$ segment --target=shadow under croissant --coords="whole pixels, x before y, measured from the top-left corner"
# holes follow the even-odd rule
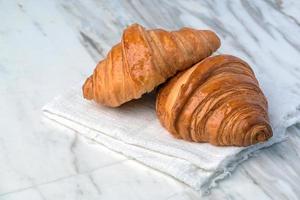
[[[135,116],[139,117],[138,113],[142,113],[145,112],[145,108],[154,115],[156,115],[155,107],[156,101],[156,97],[159,90],[159,89],[164,86],[159,86],[151,92],[146,94],[142,95],[142,97],[138,99],[134,99],[121,105],[121,106],[113,108],[109,108],[121,114],[131,115]],[[249,134],[253,135],[251,138],[253,139],[252,143],[255,143],[264,142],[267,140],[272,136],[265,126],[255,125],[249,130]],[[104,106],[95,103],[95,105],[102,108]],[[205,141],[201,142],[196,142],[199,143],[208,143]],[[177,139],[181,139],[183,138],[179,138],[173,137]],[[195,143],[195,141],[188,141],[191,142]],[[225,145],[217,145],[220,146],[227,146]]]
[[[98,104],[95,102],[94,101],[95,106],[108,108],[122,113],[123,112],[127,112],[131,111],[136,113],[143,112],[143,111],[145,108],[146,107],[152,109],[154,114],[155,112],[155,100],[157,91],[155,89],[149,93],[146,93],[142,95],[139,99],[133,99],[130,101],[126,102],[121,105],[117,107],[107,107],[103,105],[99,104]]]

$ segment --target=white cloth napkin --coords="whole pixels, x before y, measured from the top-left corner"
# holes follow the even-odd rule
[[[262,75],[258,75],[259,82],[269,102],[269,108],[270,118],[274,134],[272,138],[267,142],[251,146],[247,148],[231,147],[218,147],[205,143],[193,143],[173,138],[167,131],[163,129],[158,120],[155,113],[155,98],[153,94],[144,95],[142,99],[132,101],[119,108],[108,108],[83,99],[80,86],[56,98],[43,108],[45,116],[65,126],[77,131],[80,134],[98,142],[113,150],[135,159],[149,166],[172,176],[198,190],[202,193],[207,191],[216,184],[216,181],[223,178],[228,174],[241,162],[247,159],[250,153],[278,142],[282,141],[285,137],[285,129],[289,126],[300,121],[300,94],[288,86],[284,77],[279,78],[272,82],[266,72]]]

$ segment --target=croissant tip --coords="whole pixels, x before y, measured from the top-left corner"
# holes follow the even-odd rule
[[[137,23],[133,23],[129,25],[128,24],[127,28],[139,27],[143,27],[139,24]]]
[[[272,129],[271,131],[270,127],[263,127],[258,129],[257,128],[254,138],[253,137],[254,141],[253,139],[254,144],[257,143],[265,142],[266,141],[270,138],[271,138],[273,134],[272,133]]]
[[[257,133],[256,137],[256,141],[259,142],[263,142],[267,140],[268,139],[267,135],[263,132],[258,132],[260,133]]]
[[[83,86],[82,85],[83,96],[84,98],[89,100],[93,99],[93,85],[92,78],[91,76],[87,79],[86,80]]]
[[[215,32],[208,30],[203,30],[203,32],[206,37],[212,46],[213,47],[213,51],[217,50],[221,45],[221,41],[220,39]]]

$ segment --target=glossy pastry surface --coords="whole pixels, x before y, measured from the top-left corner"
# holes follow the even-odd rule
[[[143,94],[151,91],[157,86],[162,83],[168,78],[174,75],[177,71],[181,71],[190,67],[204,58],[210,56],[220,45],[220,41],[216,34],[211,31],[205,30],[198,30],[190,28],[183,28],[177,31],[170,32],[160,29],[147,30],[143,27],[137,24],[133,24],[124,30],[121,42],[114,46],[110,51],[104,60],[100,61],[96,67],[93,73],[85,82],[82,89],[84,98],[109,106],[114,107],[118,106],[132,99],[137,99]]]
[[[228,55],[221,55],[206,58],[189,69],[180,73],[174,77],[161,88],[158,94],[156,102],[156,108],[158,117],[162,125],[173,135],[178,138],[190,141],[199,142],[209,142],[214,145],[223,146],[247,146],[268,140],[272,135],[272,130],[269,121],[267,109],[267,101],[259,86],[258,82],[252,70],[247,63],[236,57]]]

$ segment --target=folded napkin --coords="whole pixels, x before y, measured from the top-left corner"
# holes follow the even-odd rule
[[[127,103],[119,108],[108,108],[83,99],[80,85],[79,86],[56,98],[43,108],[45,116],[61,124],[74,130],[80,134],[98,142],[113,150],[135,159],[153,168],[172,176],[196,189],[202,193],[207,191],[216,184],[216,181],[223,178],[228,174],[241,162],[247,159],[249,154],[257,150],[281,141],[286,137],[285,130],[288,126],[300,121],[300,95],[287,86],[292,83],[284,84],[284,77],[279,78],[275,81],[271,81],[267,73],[263,73],[263,75],[257,75],[261,86],[269,102],[269,109],[270,119],[273,130],[273,136],[269,141],[245,148],[237,147],[218,147],[205,143],[193,143],[173,138],[160,124],[156,116],[155,109],[155,99],[154,94],[150,94],[144,95],[142,99],[137,100]]]

